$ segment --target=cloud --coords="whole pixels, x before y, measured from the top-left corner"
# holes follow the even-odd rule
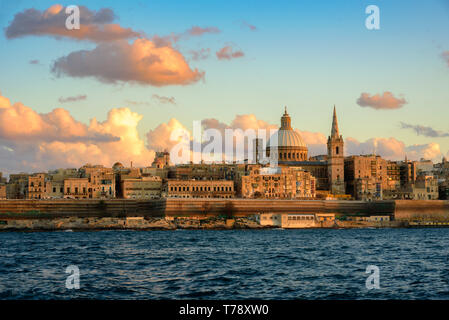
[[[420,145],[416,144],[408,146],[403,142],[391,137],[389,138],[373,138],[369,139],[364,142],[359,142],[358,140],[348,137],[350,138],[345,139],[345,154],[348,155],[373,154],[374,153],[381,156],[386,159],[391,160],[401,160],[405,158],[406,155],[409,160],[419,160],[422,158],[437,161],[442,157],[439,144],[435,143],[422,144]]]
[[[19,142],[44,141],[62,141],[66,142],[83,141],[93,141],[100,142],[117,141],[119,138],[108,133],[103,134],[99,132],[90,130],[90,128],[84,124],[75,120],[66,109],[58,108],[46,114],[40,114],[28,107],[20,103],[11,104],[7,98],[0,99],[0,139],[9,140],[13,140]]]
[[[111,41],[123,39],[135,38],[141,36],[141,34],[129,28],[124,28],[117,24],[112,23],[116,18],[114,12],[108,8],[103,8],[97,11],[90,10],[84,6],[79,6],[80,12],[80,29],[76,29],[70,30],[66,28],[66,20],[69,16],[62,5],[56,4],[46,10],[41,11],[31,8],[18,13],[14,17],[13,21],[6,27],[5,34],[8,39],[18,38],[28,36],[52,36],[58,38],[64,37],[79,40],[87,40],[95,42]]]
[[[367,93],[362,93],[358,99],[357,104],[362,107],[369,107],[375,109],[398,109],[408,102],[403,98],[400,99],[395,97],[391,92],[387,91],[380,95],[378,94],[371,96]]]
[[[396,160],[403,159],[405,156],[405,144],[401,141],[394,138],[372,138],[365,141],[361,142],[354,138],[349,137],[345,139],[345,154],[348,155],[373,154],[377,154],[387,159]]]
[[[193,27],[186,31],[185,34],[192,36],[201,36],[207,33],[209,33],[216,34],[222,32],[216,27],[207,27],[203,28],[198,26],[193,26]]]
[[[153,94],[153,99],[157,100],[159,103],[164,104],[171,104],[176,105],[176,101],[174,97],[172,97],[160,96],[156,94]]]
[[[99,44],[94,50],[84,50],[72,52],[67,56],[57,59],[52,66],[52,72],[59,76],[64,75],[74,77],[93,77],[103,82],[109,83],[126,82],[138,83],[144,85],[162,86],[171,85],[186,85],[197,82],[204,77],[204,73],[197,70],[192,70],[181,53],[170,46],[157,46],[153,41],[146,39],[137,39],[131,45],[126,41],[118,41],[111,43],[105,43]]]
[[[428,137],[449,137],[449,132],[445,132],[433,129],[433,128],[427,126],[417,125],[408,124],[403,122],[400,122],[402,130],[403,129],[411,129],[415,131],[417,135],[420,135]]]
[[[163,123],[159,125],[154,129],[149,131],[146,135],[148,143],[148,147],[153,150],[158,151],[168,150],[169,151],[177,144],[181,142],[185,142],[189,143],[189,141],[184,141],[184,139],[180,137],[177,139],[172,141],[170,138],[172,134],[177,131],[182,132],[188,133],[190,136],[190,133],[183,124],[173,117],[168,123]]]
[[[181,33],[173,33],[164,36],[154,35],[151,39],[155,44],[157,46],[171,46],[172,44],[180,41],[189,39],[193,37],[198,37],[202,36],[206,34],[216,34],[222,31],[216,27],[204,27],[194,26],[189,29]]]
[[[85,100],[87,99],[87,95],[76,95],[78,96],[61,97],[57,100],[61,103],[73,102]]]
[[[11,104],[8,99],[0,95],[0,146],[6,152],[0,152],[0,167],[4,171],[14,172],[21,171],[34,172],[58,168],[79,167],[88,162],[110,166],[117,161],[128,163],[132,160],[136,165],[143,166],[150,165],[154,155],[154,151],[147,149],[144,141],[139,137],[137,126],[143,117],[127,108],[118,108],[110,110],[105,121],[100,122],[93,118],[88,125],[75,120],[66,109],[56,109],[46,114],[40,114],[20,103]]]
[[[408,159],[415,160],[425,159],[429,159],[434,161],[438,161],[442,159],[442,155],[439,144],[435,143],[430,143],[428,144],[420,144],[422,145],[415,144],[407,147],[406,150]]]
[[[308,149],[308,155],[309,157],[319,155],[327,154],[327,140],[326,136],[322,133],[319,132],[301,131],[297,129],[295,131],[299,133],[305,144],[307,145]]]
[[[148,106],[152,105],[148,102],[144,101],[140,101],[126,100],[125,103],[131,105],[137,106],[138,105],[144,105]]]
[[[39,64],[39,60],[35,59],[31,60],[30,59],[29,64],[35,65]]]
[[[210,49],[208,48],[203,48],[199,50],[193,50],[189,52],[191,56],[192,60],[196,61],[200,60],[204,60],[208,58],[210,55]]]
[[[219,60],[230,60],[236,58],[240,58],[244,56],[244,54],[243,52],[239,50],[237,51],[233,51],[233,48],[230,46],[226,46],[216,52],[216,55]]]
[[[243,28],[246,28],[250,30],[251,31],[257,31],[257,27],[248,23],[249,22],[243,21],[241,24],[242,29]]]
[[[449,51],[446,51],[442,53],[442,57],[449,67]]]

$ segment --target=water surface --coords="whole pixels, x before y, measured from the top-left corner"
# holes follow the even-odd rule
[[[448,263],[449,229],[437,229],[358,229],[336,230],[317,229],[311,230],[243,230],[111,231],[87,232],[0,232],[0,299],[70,299],[74,298],[103,299],[449,299],[449,272]],[[77,265],[80,271],[80,290],[70,290],[65,287],[67,275],[65,271],[68,265]],[[365,272],[368,265],[377,265],[380,270],[380,289],[368,290],[365,285],[368,276]]]

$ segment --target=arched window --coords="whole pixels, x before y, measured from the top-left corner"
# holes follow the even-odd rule
[[[339,148],[340,147],[336,146],[336,153],[338,156],[339,152]]]

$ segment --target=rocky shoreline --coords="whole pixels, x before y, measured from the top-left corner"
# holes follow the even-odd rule
[[[173,218],[169,219],[163,218],[133,217],[118,218],[112,217],[91,217],[87,218],[71,217],[66,218],[48,219],[0,219],[0,231],[84,231],[113,230],[155,230],[198,229],[219,230],[244,229],[268,229],[274,227],[268,226],[262,226],[253,219],[244,217],[232,219],[218,218],[199,219],[191,218]]]
[[[149,217],[76,217],[54,218],[0,218],[0,231],[90,231],[113,230],[175,230],[179,229],[200,230],[222,230],[245,229],[271,229],[279,227],[261,225],[252,217],[233,217],[235,218],[212,217],[200,219],[193,217],[169,217],[165,218]],[[313,228],[341,229],[360,228],[404,228],[411,227],[408,222],[400,221],[377,222],[357,221],[334,221]]]

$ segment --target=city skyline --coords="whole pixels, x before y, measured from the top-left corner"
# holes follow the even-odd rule
[[[64,12],[55,2],[43,1],[38,3],[2,3],[0,16],[3,76],[0,80],[0,171],[11,173],[23,171],[40,171],[62,167],[79,167],[87,162],[109,166],[118,161],[143,166],[150,165],[155,151],[171,148],[175,144],[167,140],[174,129],[192,130],[193,121],[202,120],[204,128],[278,128],[281,111],[287,104],[293,124],[309,147],[310,155],[324,154],[332,120],[332,106],[337,106],[340,130],[345,140],[345,155],[375,153],[392,160],[425,158],[437,161],[448,154],[449,146],[446,119],[448,115],[449,43],[443,31],[448,27],[449,5],[442,0],[410,6],[405,2],[388,3],[380,1],[381,30],[367,30],[365,24],[367,2],[349,2],[325,5],[283,3],[270,10],[270,3],[262,2],[263,11],[250,7],[249,3],[210,4],[203,2],[187,5],[182,3],[138,2],[128,5],[113,1],[85,4],[86,12],[99,15],[90,21],[91,31],[75,37],[67,31],[53,31],[51,17]],[[123,74],[122,68],[105,73],[105,68],[117,62],[113,60],[97,61],[108,52],[119,52],[125,70],[133,69],[134,74]],[[133,68],[150,56],[160,60],[173,59],[160,70]],[[79,57],[79,50],[87,50],[92,61],[71,59]],[[35,8],[42,19],[34,20],[29,8]],[[120,25],[115,29],[103,28],[110,23]],[[170,70],[175,76],[162,76]],[[110,36],[126,38],[110,40]],[[62,7],[72,4],[62,1]],[[95,68],[85,68],[92,62]]]

